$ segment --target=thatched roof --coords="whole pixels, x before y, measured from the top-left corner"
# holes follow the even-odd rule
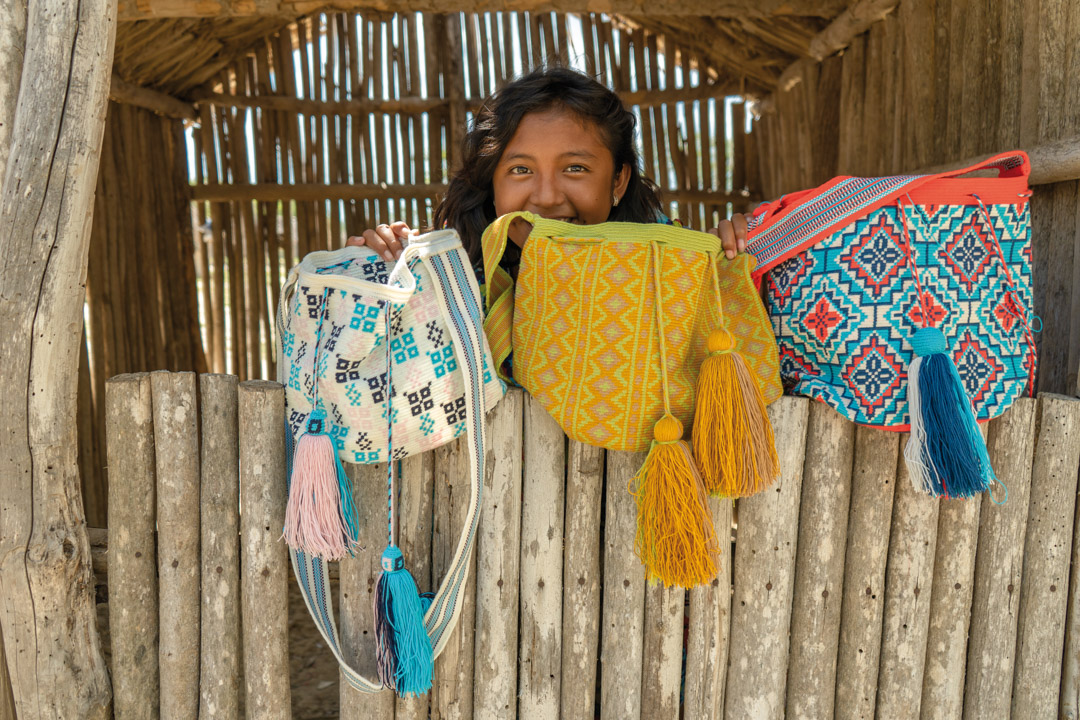
[[[812,40],[848,7],[845,0],[655,0],[612,0],[575,4],[545,0],[522,0],[499,3],[488,0],[453,2],[453,10],[486,11],[574,12],[587,10],[610,13],[615,23],[675,38],[681,47],[701,57],[711,78],[755,95],[767,94],[775,88],[783,71],[797,60],[811,57]],[[179,98],[189,98],[221,69],[250,52],[264,38],[282,30],[298,18],[326,11],[343,10],[380,14],[395,10],[438,12],[452,9],[445,0],[412,0],[406,3],[368,0],[362,4],[348,0],[328,4],[306,0],[121,0],[114,67],[118,76],[129,83],[157,90]]]

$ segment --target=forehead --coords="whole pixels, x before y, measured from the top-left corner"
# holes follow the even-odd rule
[[[552,156],[578,152],[610,157],[610,153],[603,140],[600,130],[592,120],[562,108],[554,108],[549,110],[527,114],[522,119],[504,151],[504,157],[519,153],[534,155]]]

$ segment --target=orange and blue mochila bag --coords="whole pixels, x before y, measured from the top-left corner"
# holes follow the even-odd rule
[[[1000,415],[1021,395],[1032,392],[1036,369],[1035,333],[1041,325],[1033,315],[1028,176],[1031,168],[1024,152],[1009,152],[956,172],[872,178],[838,177],[817,188],[788,195],[757,209],[749,223],[748,251],[758,259],[754,280],[764,284],[766,303],[779,348],[781,378],[792,392],[821,400],[855,423],[912,433],[904,454],[915,488],[933,495],[962,498],[982,492],[997,482],[977,423]],[[996,177],[961,177],[977,171],[996,171]]]

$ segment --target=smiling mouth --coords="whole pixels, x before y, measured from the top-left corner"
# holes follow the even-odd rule
[[[556,216],[552,217],[545,217],[548,219],[575,224],[581,224],[577,217],[561,216]]]

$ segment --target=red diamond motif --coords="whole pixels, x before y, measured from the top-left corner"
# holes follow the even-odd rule
[[[820,342],[824,342],[828,337],[832,329],[843,320],[843,316],[836,311],[826,297],[821,297],[816,304],[813,311],[806,318],[807,327],[813,331]]]

